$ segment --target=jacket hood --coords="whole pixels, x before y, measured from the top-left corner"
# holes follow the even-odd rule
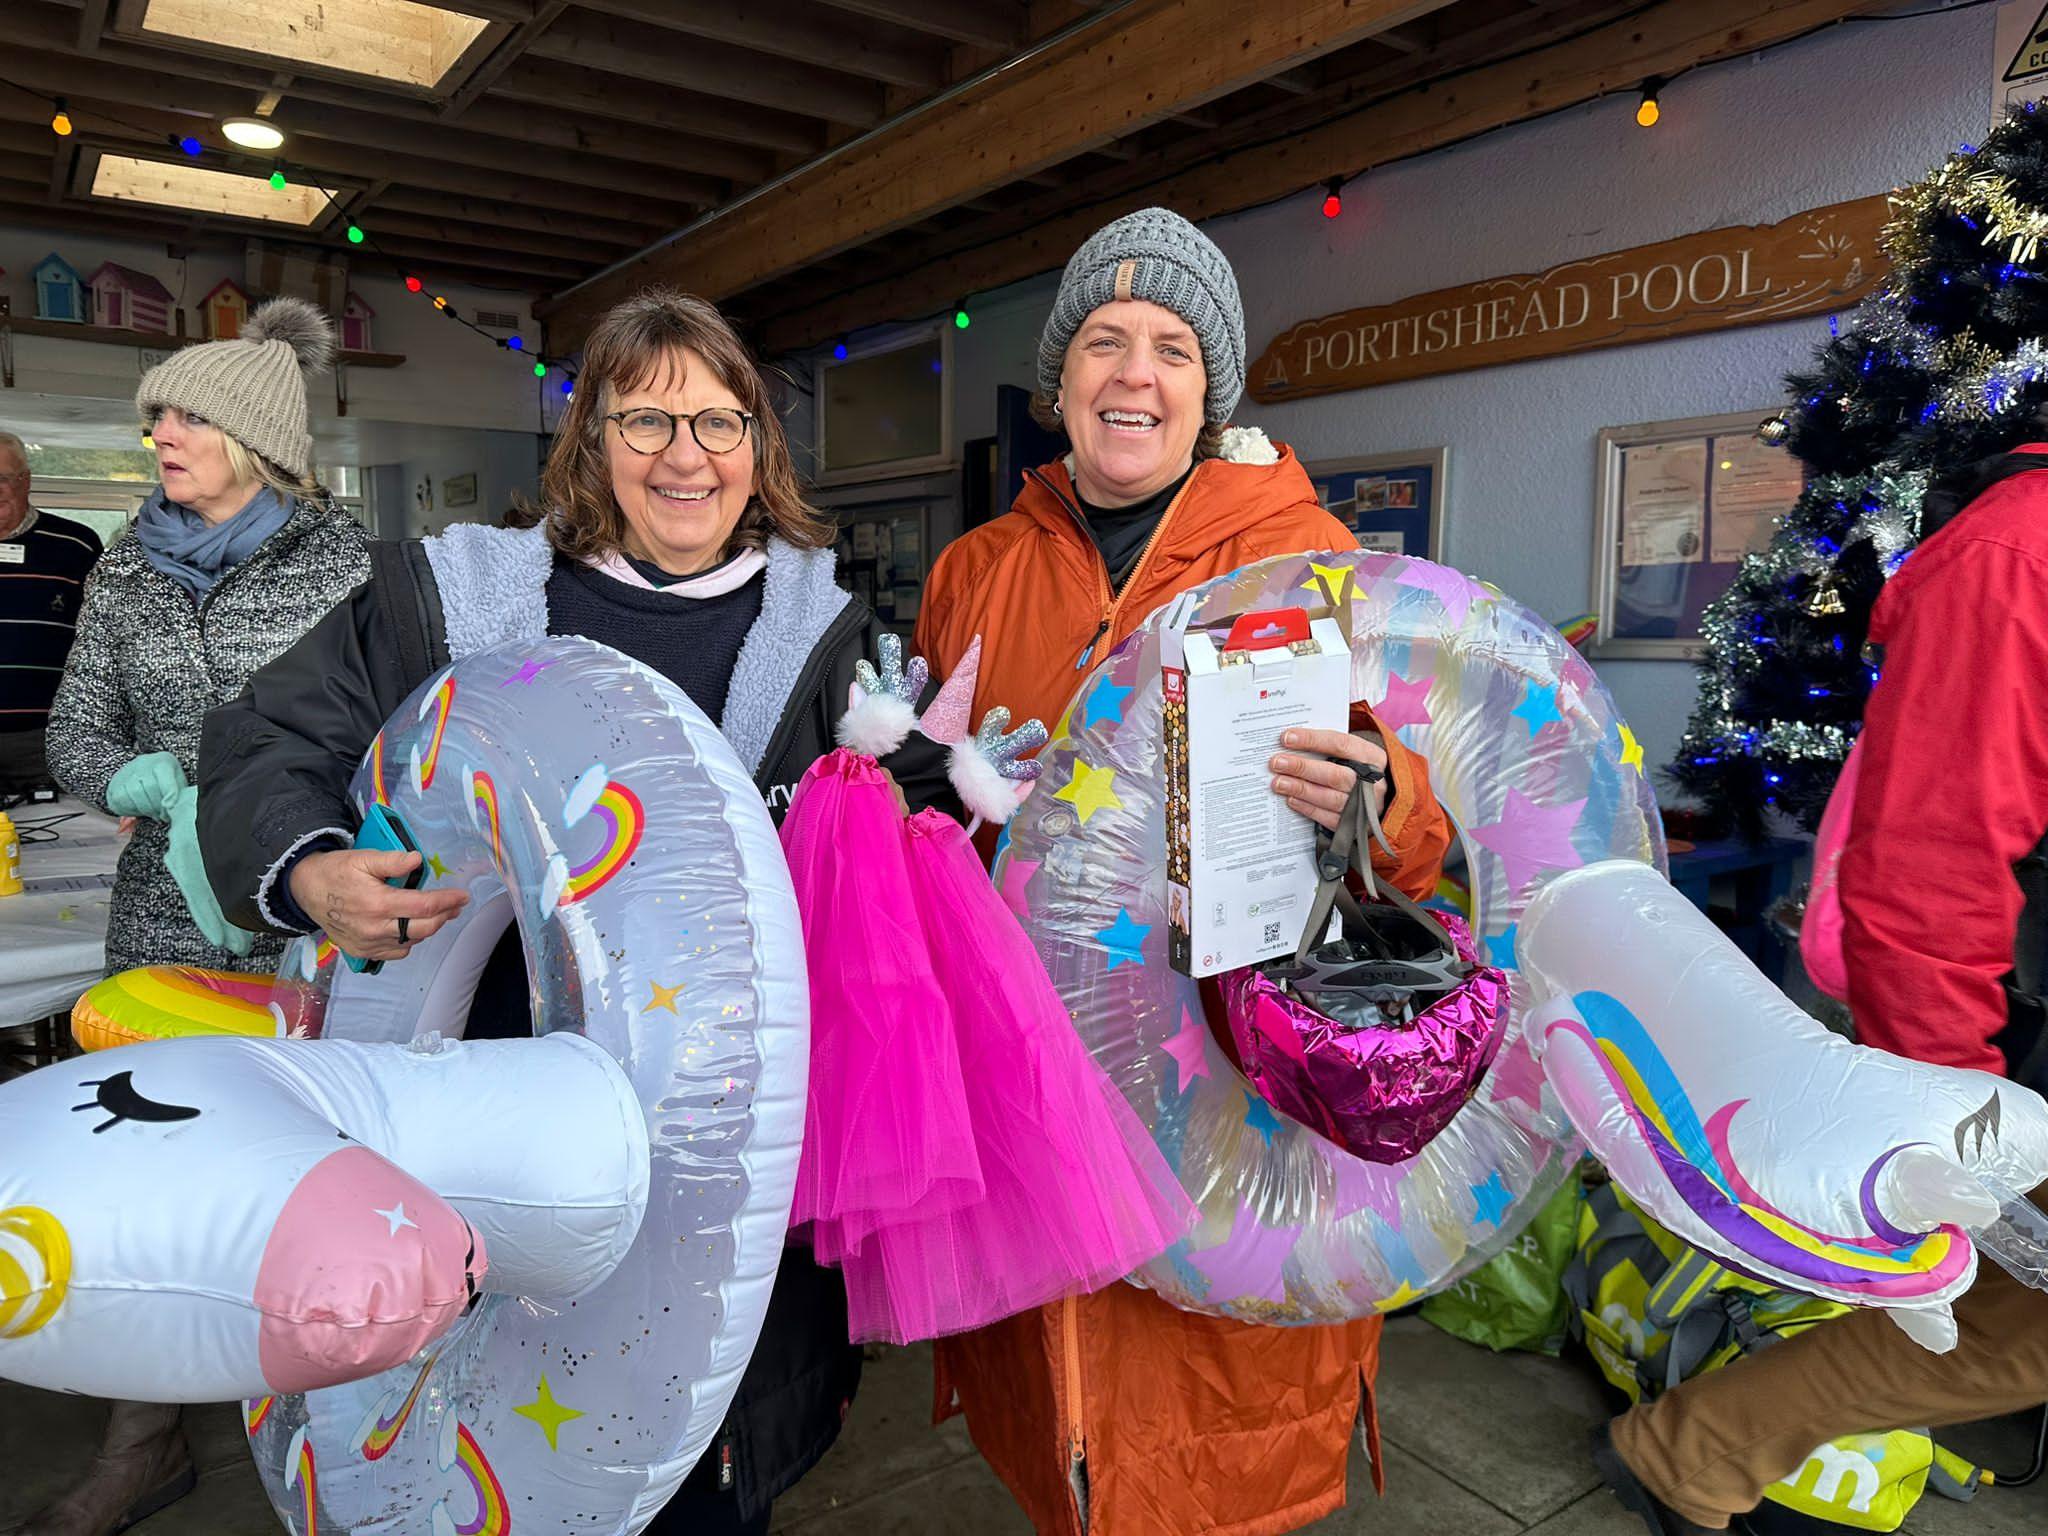
[[[1187,560],[1257,527],[1278,513],[1318,501],[1313,486],[1290,446],[1272,444],[1259,429],[1231,428],[1226,431],[1222,456],[1200,461],[1172,513],[1158,552],[1163,558]],[[1028,476],[1014,507],[1054,537],[1085,542],[1088,537],[1076,523],[1079,503],[1070,454]]]

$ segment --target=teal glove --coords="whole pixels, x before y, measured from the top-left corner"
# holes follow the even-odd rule
[[[181,891],[195,924],[209,942],[240,957],[250,955],[256,936],[226,921],[206,874],[196,829],[197,788],[188,786],[177,791],[168,815],[169,843],[165,858],[166,867]]]
[[[168,822],[176,795],[186,787],[187,781],[176,756],[170,752],[157,752],[134,757],[114,774],[107,789],[107,808],[116,815],[144,817],[161,822]]]

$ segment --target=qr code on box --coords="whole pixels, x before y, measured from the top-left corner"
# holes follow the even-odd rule
[[[1262,941],[1266,946],[1282,942],[1282,925],[1278,923],[1269,923],[1263,926]]]

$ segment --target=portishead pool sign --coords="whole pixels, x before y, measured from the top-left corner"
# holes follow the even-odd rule
[[[1274,339],[1249,370],[1253,399],[1269,403],[1538,358],[1782,319],[1848,307],[1871,291],[1885,268],[1877,237],[1888,217],[1887,199],[1879,195],[1817,209],[1773,225],[1724,228],[1561,265],[1540,273],[1508,276],[1301,322]]]

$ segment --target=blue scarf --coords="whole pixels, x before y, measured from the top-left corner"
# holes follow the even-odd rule
[[[151,564],[188,593],[197,605],[223,575],[242,563],[289,520],[295,504],[266,485],[234,516],[212,525],[191,509],[169,500],[159,486],[144,504],[135,523],[135,532]]]

